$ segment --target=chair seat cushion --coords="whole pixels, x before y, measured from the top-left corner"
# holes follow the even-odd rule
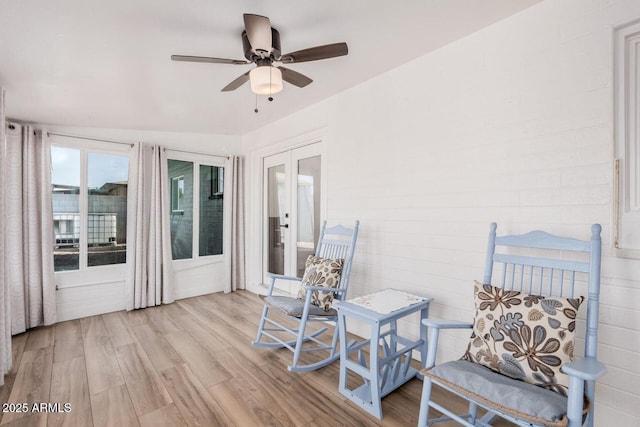
[[[440,383],[489,408],[535,423],[551,427],[563,427],[567,425],[567,398],[557,393],[544,388],[502,375],[476,363],[459,360],[445,363],[432,368],[421,371],[422,374],[433,379],[436,383]],[[589,410],[589,403],[585,402],[584,414]]]
[[[272,307],[276,308],[288,316],[301,317],[303,313],[305,301],[297,298],[281,296],[268,296],[260,295],[259,297],[267,304]],[[332,308],[326,311],[315,305],[309,305],[309,315],[314,316],[337,316],[337,311]]]

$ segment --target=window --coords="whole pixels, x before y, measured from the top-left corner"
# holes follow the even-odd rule
[[[172,255],[174,260],[185,260],[208,256],[219,255],[223,254],[223,204],[224,182],[224,168],[220,159],[207,156],[186,155],[182,153],[174,153],[168,160],[168,171],[170,187],[171,210],[170,215]]]
[[[636,22],[617,29],[615,35],[615,47],[616,139],[616,169],[615,232],[615,245],[619,256],[640,258],[640,122],[639,118],[640,114],[640,22]]]
[[[82,270],[91,267],[115,264],[122,264],[126,262],[127,200],[129,157],[125,155],[108,154],[82,149],[52,146],[51,152],[52,162],[52,191],[54,238],[54,271]]]

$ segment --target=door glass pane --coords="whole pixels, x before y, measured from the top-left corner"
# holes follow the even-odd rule
[[[54,271],[79,270],[80,217],[79,195],[80,183],[80,150],[51,146],[52,174],[52,197],[54,232]]]
[[[308,256],[313,254],[318,240],[320,229],[320,200],[321,190],[320,186],[321,160],[320,156],[309,157],[298,161],[297,191],[297,216],[298,220],[297,233],[297,276],[302,277],[304,272],[305,262]]]
[[[283,238],[285,238],[283,226],[288,223],[288,218],[285,218],[286,212],[285,165],[278,165],[273,167],[268,168],[267,178],[268,182],[267,191],[268,231],[268,272],[276,274],[285,274],[284,269],[285,243]]]
[[[95,266],[126,263],[126,258],[128,169],[129,158],[124,156],[89,153],[87,166],[88,206],[87,228],[88,262],[89,267]]]
[[[168,165],[169,187],[171,204],[170,211],[170,224],[171,234],[172,256],[172,260],[185,259],[190,259],[193,255],[193,162],[168,159]]]
[[[204,165],[200,165],[200,183],[199,204],[200,208],[199,219],[199,256],[218,255],[223,253],[223,192],[224,168],[215,166]]]

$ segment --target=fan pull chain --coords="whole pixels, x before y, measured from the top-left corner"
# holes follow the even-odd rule
[[[270,102],[273,101],[272,93],[272,73],[273,71],[272,66],[270,66],[269,73],[270,80],[269,85],[269,95],[268,99]]]
[[[256,93],[255,98],[255,107],[254,112],[257,113],[259,112],[258,107],[258,96]]]

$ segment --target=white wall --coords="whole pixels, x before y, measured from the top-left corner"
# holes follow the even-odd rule
[[[588,240],[592,222],[603,224],[603,259],[599,355],[609,370],[599,384],[596,421],[598,426],[640,426],[640,394],[636,385],[640,382],[640,260],[615,258],[612,246],[613,157],[612,27],[640,17],[640,1],[548,0],[517,15],[351,89],[328,100],[243,137],[244,151],[249,155],[313,129],[326,128],[328,179],[328,220],[333,223],[362,220],[350,291],[352,297],[391,286],[435,297],[431,316],[467,319],[473,318],[472,281],[481,277],[489,222],[497,221],[500,233],[518,233],[538,228],[557,234]],[[260,275],[254,249],[260,245],[258,223],[259,193],[248,187],[249,225],[249,285],[257,292]],[[440,359],[458,358],[466,347],[467,333],[443,335]],[[417,321],[403,325],[408,334],[417,336]],[[254,157],[251,174],[260,165]]]
[[[56,294],[58,321],[61,321],[125,309],[125,288],[126,272],[124,264],[119,266],[94,267],[82,272],[68,272],[56,273],[55,281],[59,288]],[[157,143],[171,149],[223,156],[240,153],[240,138],[235,136],[111,129],[84,128],[78,127],[64,127],[48,125],[34,125],[39,128],[58,133],[136,143]],[[175,294],[178,299],[222,290],[224,285],[224,268],[222,258],[218,257],[215,262],[198,262],[178,261],[174,267],[174,277],[176,288]],[[54,137],[56,142],[69,139]],[[107,148],[110,144],[101,144]]]

